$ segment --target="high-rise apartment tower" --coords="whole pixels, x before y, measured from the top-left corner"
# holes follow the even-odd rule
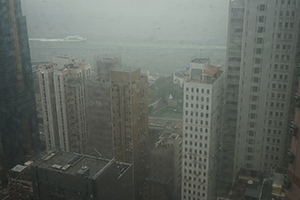
[[[86,146],[87,140],[86,122],[85,101],[85,86],[84,82],[91,77],[91,69],[90,65],[83,62],[74,62],[74,60],[69,60],[71,61],[67,64],[60,66],[60,62],[45,64],[39,66],[38,73],[39,78],[40,94],[43,116],[46,147],[47,150],[54,150],[58,148],[68,151],[83,152]],[[61,56],[61,60],[69,59],[69,56]]]

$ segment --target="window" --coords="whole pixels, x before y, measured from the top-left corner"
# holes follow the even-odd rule
[[[291,14],[292,17],[296,16],[295,15],[295,11],[292,11]]]
[[[256,48],[256,54],[261,54],[262,53],[262,49],[260,48]]]
[[[255,123],[254,122],[250,122],[249,125],[251,128],[255,127]]]
[[[266,6],[262,4],[260,5],[259,6],[259,11],[265,11]]]
[[[264,31],[264,27],[258,27],[257,32],[259,33],[263,33]]]
[[[254,95],[251,96],[252,101],[257,101],[258,100],[258,96]]]
[[[263,42],[263,38],[259,37],[256,39],[256,43],[258,44],[262,44]]]
[[[255,58],[255,64],[260,64],[261,63],[261,59],[259,58]]]
[[[252,157],[251,156],[247,156],[247,160],[250,161],[252,160]]]
[[[251,110],[256,110],[257,108],[257,106],[253,104],[251,106]]]
[[[289,23],[287,21],[285,24],[285,28],[288,28]]]
[[[260,22],[264,22],[265,17],[263,16],[259,16],[258,22],[259,21]]]
[[[281,33],[278,33],[277,36],[278,39],[282,38],[281,37]]]
[[[252,89],[253,92],[258,92],[258,87],[257,86],[253,86]]]

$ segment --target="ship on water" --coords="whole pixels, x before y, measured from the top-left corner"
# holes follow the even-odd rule
[[[68,36],[64,38],[64,41],[69,42],[82,42],[87,40],[87,38],[84,38],[80,36],[76,35],[77,36]]]

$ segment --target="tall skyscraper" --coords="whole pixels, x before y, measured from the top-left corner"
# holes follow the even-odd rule
[[[184,82],[183,111],[183,116],[182,165],[182,186],[181,199],[188,199],[205,200],[216,199],[217,189],[218,159],[217,158],[219,147],[222,121],[223,87],[224,74],[220,67],[210,65],[209,59],[205,59],[195,58],[190,64],[190,69],[187,76],[190,77]]]
[[[70,60],[67,64],[60,66],[62,62],[58,61],[48,64],[40,65],[38,71],[41,101],[43,116],[46,147],[47,150],[54,150],[60,148],[66,151],[70,151],[83,152],[86,146],[87,140],[86,122],[85,99],[85,81],[89,78],[91,78],[91,66],[83,62],[76,62],[68,56],[59,57],[61,61]]]
[[[142,185],[146,177],[146,160],[148,144],[148,85],[147,76],[141,75],[139,69],[136,70],[127,72],[123,71],[111,71],[111,99],[112,105],[111,107],[113,147],[113,156],[119,161],[133,164],[134,188],[135,197],[138,199]]]
[[[32,71],[27,31],[26,18],[22,14],[20,0],[1,0],[0,3],[0,60],[1,65],[0,68],[0,162],[6,166],[11,167],[18,163],[22,163],[26,154],[30,154],[38,148],[39,144],[39,137],[37,129],[37,122]]]
[[[271,167],[283,165],[284,159],[286,134],[285,133],[289,125],[288,120],[292,85],[295,66],[295,57],[297,50],[296,43],[299,32],[299,0],[232,0],[230,3],[229,18],[226,83],[226,105],[227,109],[226,128],[227,133],[232,133],[235,127],[235,135],[229,138],[232,143],[235,136],[234,174],[241,168],[269,171]]]

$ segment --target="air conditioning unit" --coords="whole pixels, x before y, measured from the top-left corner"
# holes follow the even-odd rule
[[[295,107],[296,107],[300,108],[300,95],[299,97],[297,93],[294,94],[294,99]]]
[[[285,190],[289,190],[291,187],[291,182],[285,175],[284,180],[283,187]]]
[[[290,130],[289,131],[292,136],[297,136],[299,128],[297,128],[299,127],[295,125],[293,121],[290,123]]]
[[[293,164],[295,159],[295,155],[289,150],[288,149],[287,155],[287,159],[289,164]]]

